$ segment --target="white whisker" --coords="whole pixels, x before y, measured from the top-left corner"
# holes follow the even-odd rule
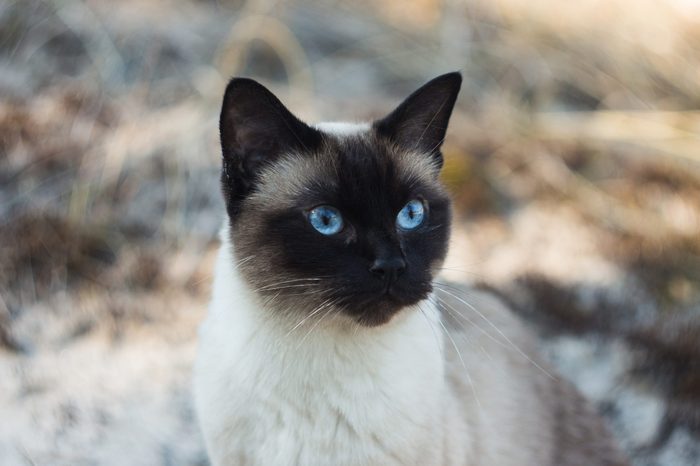
[[[481,404],[478,397],[477,391],[465,362],[459,349],[451,335],[443,323],[442,319],[438,319],[438,322],[442,328],[445,334],[450,341],[459,358],[462,365],[469,384],[472,390],[478,409],[480,410],[482,409]]]
[[[446,311],[454,318],[456,323],[466,332],[468,329],[467,325],[458,319],[461,318],[467,321],[471,325],[477,329],[482,333],[500,345],[504,344],[496,340],[487,332],[481,327],[467,316],[462,315],[459,311],[437,295],[432,295]],[[490,360],[494,360],[488,352],[481,344],[477,344],[479,348]],[[471,339],[467,337],[466,333],[462,333],[460,334],[469,345],[473,345]]]
[[[304,317],[290,330],[284,335],[286,337],[302,325],[309,319],[322,310],[332,301],[332,298],[328,298],[313,310],[309,314]]]
[[[447,287],[463,292],[463,291],[449,285],[435,282],[433,283],[440,287],[445,292],[461,302],[477,313],[477,315],[487,322],[500,336],[504,338],[507,343],[519,354],[550,378],[556,381],[556,378],[528,356],[503,332],[482,313],[473,306],[458,296],[448,290]]]
[[[315,282],[320,281],[329,277],[309,277],[307,278],[300,278],[285,280],[277,282],[271,283],[266,284],[257,289],[259,290],[264,289],[268,287],[272,287],[287,284],[292,284],[302,282],[302,283],[311,282]]]
[[[255,292],[268,291],[272,291],[288,289],[299,288],[309,287],[314,285],[317,283],[306,283],[302,284],[295,284],[280,286],[266,286],[258,288],[254,290]]]
[[[328,314],[332,312],[334,309],[334,304],[338,301],[333,301],[332,303],[328,305],[328,309],[314,324],[304,336],[300,341],[297,346],[297,349],[301,347],[301,346],[305,340]]]
[[[418,307],[419,307],[420,314],[421,313],[428,324],[433,334],[437,348],[439,353],[442,354],[442,347],[437,333],[435,329],[427,315],[422,308],[419,303]]]
[[[246,263],[256,257],[256,255],[250,255],[234,262],[233,267],[235,269],[239,268],[242,265]]]

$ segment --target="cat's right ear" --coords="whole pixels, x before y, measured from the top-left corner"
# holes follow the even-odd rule
[[[446,134],[448,123],[454,107],[460,88],[462,80],[460,72],[452,72],[433,79],[418,89],[402,102],[394,111],[384,118],[373,123],[376,131],[398,145],[410,150],[418,150],[430,155],[438,169],[442,167],[443,159],[440,149]]]
[[[223,158],[223,164],[221,180],[228,213],[233,219],[238,212],[241,203],[255,187],[261,170],[268,164],[286,154],[314,151],[321,143],[321,134],[298,119],[266,88],[254,80],[245,78],[233,78],[226,88],[220,118],[220,134]]]

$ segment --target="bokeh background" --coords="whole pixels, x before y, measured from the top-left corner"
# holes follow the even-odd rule
[[[448,278],[493,290],[534,326],[550,361],[600,407],[636,465],[700,465],[700,4],[691,0],[417,0],[338,1],[5,0],[0,3],[0,459],[2,465],[207,465],[190,402],[190,370],[196,347],[196,329],[205,312],[223,207],[218,188],[219,156],[217,122],[221,96],[229,76],[246,74],[262,81],[305,121],[380,117],[420,84],[443,72],[461,70],[465,81],[446,142],[444,180],[455,198],[457,218],[447,270]]]

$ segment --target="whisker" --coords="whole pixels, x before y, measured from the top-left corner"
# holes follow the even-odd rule
[[[309,319],[322,310],[334,298],[328,298],[318,306],[314,310],[304,317],[290,330],[283,336],[286,337],[302,325]]]
[[[304,291],[292,293],[285,293],[285,297],[296,296],[308,296],[322,294],[326,293],[326,290],[312,290],[308,291]]]
[[[279,298],[280,292],[278,292],[273,296],[271,296],[264,300],[263,301],[263,306],[265,306],[265,307],[276,300],[277,300],[278,296]]]
[[[475,312],[493,328],[499,335],[503,337],[514,350],[550,378],[556,381],[556,377],[555,377],[543,368],[526,354],[503,332],[482,313],[473,306],[458,296],[451,292],[445,288],[450,288],[463,293],[464,291],[446,284],[435,282],[433,283],[440,287],[446,293],[452,296],[467,306]]]
[[[461,318],[465,320],[485,335],[500,345],[505,346],[504,344],[496,340],[481,327],[467,316],[462,315],[460,312],[440,297],[434,294],[433,296],[438,302],[437,304],[448,312],[455,320],[455,321],[465,332],[469,330],[466,324],[457,318]],[[477,345],[484,355],[493,361],[492,357],[484,347],[483,345],[477,343]],[[473,345],[472,341],[466,334],[462,333],[461,336],[469,345]]]
[[[451,335],[443,323],[442,319],[438,319],[438,322],[442,328],[446,336],[447,336],[456,352],[464,369],[464,372],[467,378],[467,380],[471,388],[477,405],[479,410],[483,409],[478,397],[477,391],[465,362],[459,349]]]
[[[324,277],[315,277],[309,278],[287,280],[273,283],[269,283],[261,286],[253,290],[255,292],[275,290],[288,288],[295,287],[304,287],[316,285],[320,282],[326,278]]]
[[[495,343],[505,348],[508,348],[508,345],[503,342],[498,340],[476,322],[467,316],[463,314],[457,309],[449,303],[435,294],[435,298],[439,300],[442,304],[446,306],[449,313],[451,309],[454,313],[450,314],[454,316],[458,316],[463,319],[469,324],[475,327],[482,333]],[[466,325],[460,322],[460,323],[466,329]],[[441,288],[440,289],[445,292],[447,291]]]
[[[266,291],[271,291],[289,289],[304,287],[308,287],[313,285],[317,283],[305,283],[303,284],[295,284],[280,286],[265,286],[258,288],[254,290],[255,292]]]
[[[476,276],[477,278],[481,278],[483,276],[476,272],[462,269],[447,267],[441,267],[436,270],[441,270],[453,272],[459,272],[465,274]]]
[[[428,324],[430,328],[434,338],[438,352],[442,354],[442,346],[437,333],[435,329],[427,315],[421,305],[418,302],[418,306],[420,313],[421,313]]]
[[[325,277],[316,277],[300,278],[285,280],[264,285],[260,288],[264,288],[270,286],[275,286],[285,284],[302,282],[315,281],[320,281],[329,277],[323,276]]]
[[[249,255],[239,260],[235,261],[233,265],[235,270],[236,269],[238,268],[242,265],[256,257],[256,255]]]
[[[299,349],[305,340],[313,331],[328,314],[332,312],[334,309],[333,305],[335,304],[335,300],[334,302],[330,304],[328,309],[314,324],[304,336],[300,341],[298,345],[297,344],[297,349]]]

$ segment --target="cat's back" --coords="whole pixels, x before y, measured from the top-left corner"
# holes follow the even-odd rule
[[[447,374],[454,401],[460,411],[464,413],[473,433],[477,436],[472,442],[479,447],[475,456],[476,464],[482,466],[535,464],[551,466],[577,466],[582,465],[621,466],[627,464],[619,452],[607,427],[595,409],[569,382],[562,379],[538,355],[536,339],[528,327],[492,294],[464,286],[445,284],[437,286],[435,298],[441,312],[446,333],[445,349]]]

